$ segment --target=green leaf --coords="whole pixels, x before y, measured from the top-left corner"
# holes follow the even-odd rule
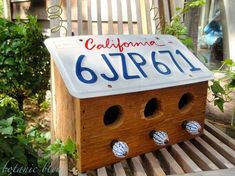
[[[14,58],[7,58],[4,63],[7,65],[15,65],[15,63]]]
[[[7,120],[3,119],[1,120],[0,121],[0,127],[7,127],[8,125],[8,124]]]
[[[13,146],[13,152],[15,160],[24,165],[25,167],[27,164],[27,157],[25,155],[25,151],[24,146],[18,144],[18,145]]]
[[[64,150],[62,142],[58,139],[57,139],[55,143],[48,146],[46,150],[50,152],[52,154],[59,154],[57,153],[62,154]]]
[[[12,122],[13,122],[13,118],[11,117],[5,120],[5,119],[0,120],[0,126],[5,127],[11,126]]]
[[[183,9],[178,7],[174,9],[176,9],[176,11],[179,11]]]
[[[210,86],[211,89],[214,94],[216,94],[220,93],[224,94],[225,92],[224,88],[221,86],[219,81],[215,81],[214,79],[213,83],[214,84]]]
[[[72,139],[68,138],[65,143],[64,146],[65,151],[69,154],[73,155],[75,153],[76,149],[76,145]]]
[[[218,98],[220,99],[216,99],[214,102],[214,105],[218,107],[223,113],[224,111],[224,100],[222,98]]]
[[[13,119],[13,117],[11,117],[7,119],[7,122],[8,126],[12,125]]]
[[[225,59],[225,60],[221,62],[225,64],[227,64],[225,65],[232,67],[230,66],[235,66],[235,64],[232,59]]]
[[[230,83],[229,82],[228,87],[232,89],[235,88],[235,78],[233,79],[232,79]]]
[[[12,155],[13,152],[11,147],[9,143],[10,142],[5,139],[1,139],[0,137],[0,154],[2,152],[6,155],[8,156]]]
[[[26,35],[26,29],[24,25],[22,24],[17,25],[15,27],[15,31],[20,35]]]
[[[12,135],[13,133],[13,127],[11,126],[8,127],[0,129],[1,133],[4,135]]]

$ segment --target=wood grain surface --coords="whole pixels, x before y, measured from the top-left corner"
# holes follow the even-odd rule
[[[158,149],[160,147],[154,144],[153,140],[148,136],[151,130],[162,130],[168,133],[169,137],[169,145],[178,143],[196,137],[187,133],[181,126],[182,122],[185,120],[196,120],[204,127],[204,116],[207,92],[207,82],[202,82],[194,84],[141,92],[101,97],[85,99],[74,99],[76,128],[76,138],[79,157],[77,164],[78,169],[82,172],[120,161],[121,159],[117,158],[113,155],[110,143],[115,139],[123,141],[127,143],[129,147],[129,153],[127,158],[132,157]],[[109,125],[104,125],[104,115],[108,108],[116,105],[121,107],[121,115],[116,123]],[[144,111],[147,102],[153,98],[156,98],[159,105],[158,110],[149,118],[145,118]],[[186,107],[179,110],[178,105],[180,98],[186,93],[190,93],[193,98]]]

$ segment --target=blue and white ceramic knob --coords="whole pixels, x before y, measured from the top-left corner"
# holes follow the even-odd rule
[[[186,131],[192,135],[196,135],[200,133],[202,129],[201,125],[196,121],[184,121],[182,125],[184,129],[185,127]]]
[[[165,145],[169,143],[169,138],[167,133],[163,131],[154,131],[154,130],[150,132],[150,136],[153,140],[156,145],[164,146]]]
[[[113,140],[111,144],[112,148],[112,151],[116,157],[121,158],[125,158],[129,152],[129,148],[126,142],[114,140],[114,142]]]

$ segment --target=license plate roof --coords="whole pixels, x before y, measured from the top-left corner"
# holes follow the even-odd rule
[[[78,98],[87,98],[112,95],[150,90],[176,86],[201,82],[213,79],[213,75],[179,40],[172,36],[166,35],[103,35],[101,36],[80,36],[53,38],[47,39],[45,43],[71,95]]]

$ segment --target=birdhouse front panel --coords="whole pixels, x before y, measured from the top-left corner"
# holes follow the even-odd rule
[[[175,37],[164,35],[111,35],[109,36],[81,36],[49,39],[45,42],[49,50],[52,55],[70,94],[74,97],[74,103],[76,124],[76,139],[78,150],[79,158],[77,166],[81,172],[116,162],[122,159],[131,157],[158,149],[158,148],[184,141],[201,134],[204,124],[204,116],[207,92],[207,81],[212,78],[212,73],[182,44]]]

